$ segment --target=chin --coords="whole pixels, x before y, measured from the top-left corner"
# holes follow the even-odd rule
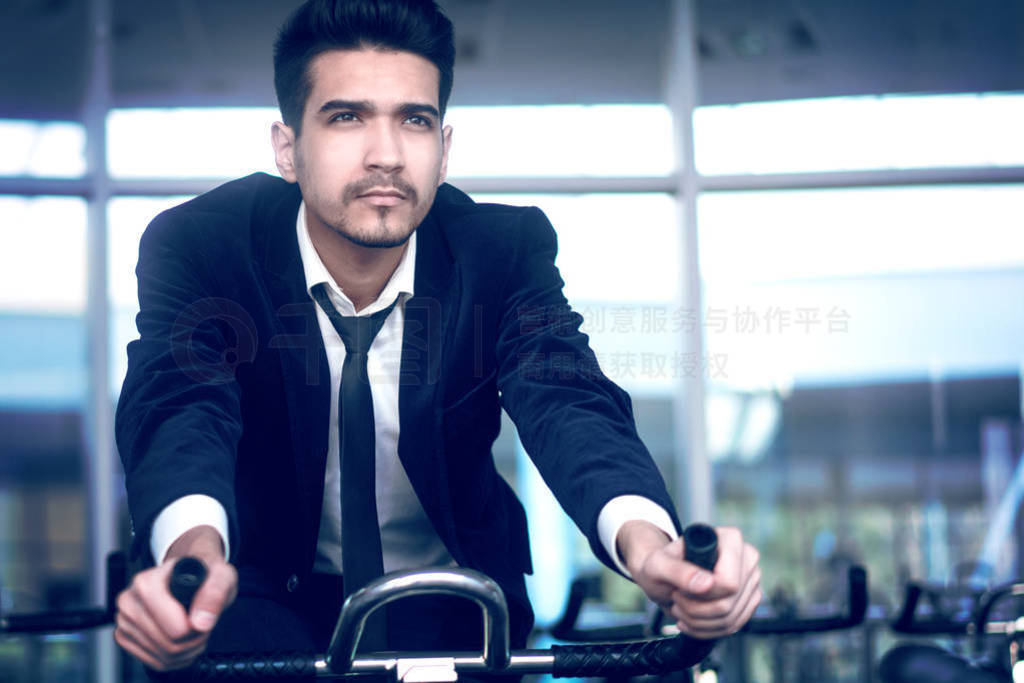
[[[345,230],[337,230],[338,233],[356,245],[368,248],[378,248],[382,249],[398,247],[407,243],[415,229],[400,231],[371,231],[356,233]]]

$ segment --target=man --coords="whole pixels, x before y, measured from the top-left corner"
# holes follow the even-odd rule
[[[720,559],[713,574],[684,562],[675,514],[661,478],[635,432],[628,397],[603,376],[561,292],[553,230],[539,210],[477,204],[444,182],[452,131],[442,123],[455,61],[451,25],[431,0],[310,0],[295,12],[280,32],[275,51],[275,83],[284,121],[273,125],[272,140],[282,180],[259,174],[229,183],[155,218],[140,242],[138,339],[129,346],[129,368],[117,411],[117,439],[125,467],[137,558],[153,562],[119,598],[116,640],[155,671],[185,667],[203,651],[324,648],[343,597],[380,572],[420,566],[459,565],[482,570],[501,584],[511,606],[513,645],[522,646],[533,621],[522,580],[530,565],[523,509],[495,469],[490,452],[503,406],[513,418],[528,453],[602,561],[627,574],[687,632],[706,639],[733,633],[749,618],[761,598],[757,552],[733,529],[720,529]],[[467,647],[480,640],[474,606],[434,602],[395,606],[373,629],[377,646],[395,648]],[[167,591],[172,562],[187,554],[203,559],[210,573],[187,615]]]

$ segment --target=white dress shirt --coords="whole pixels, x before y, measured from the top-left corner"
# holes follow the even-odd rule
[[[376,493],[381,535],[384,572],[414,567],[454,565],[454,561],[434,529],[416,495],[398,457],[399,418],[398,411],[399,378],[405,302],[414,294],[416,236],[414,232],[396,269],[378,299],[357,313],[368,316],[398,301],[372,343],[367,358],[375,424]],[[341,574],[341,492],[337,405],[345,347],[325,312],[317,305],[317,316],[328,359],[331,381],[331,404],[324,494],[314,571]],[[205,495],[189,495],[176,500],[163,509],[154,522],[150,544],[155,561],[162,561],[174,540],[193,527],[205,524],[217,529],[224,543],[226,556],[230,553],[226,513],[218,501]],[[622,525],[631,520],[648,520],[674,539],[675,531],[670,516],[661,506],[642,496],[620,496],[606,503],[598,518],[598,533],[603,546],[621,571],[629,575],[616,550],[615,538]],[[353,304],[330,275],[311,242],[306,223],[304,202],[297,213],[296,231],[308,292],[315,284],[325,283],[328,296],[341,315],[356,315]]]

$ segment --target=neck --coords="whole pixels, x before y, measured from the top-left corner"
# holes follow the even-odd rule
[[[382,248],[373,248],[357,245],[329,228],[309,219],[307,213],[307,222],[311,242],[333,279],[352,302],[357,312],[377,300],[396,269],[407,247],[408,242],[396,247]]]

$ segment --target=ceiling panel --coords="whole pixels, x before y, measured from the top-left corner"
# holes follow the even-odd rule
[[[1024,2],[1013,0],[698,0],[701,103],[718,103],[866,93],[905,92],[1024,90]],[[456,26],[459,52],[453,104],[495,104],[591,102],[654,102],[663,96],[671,0],[559,0],[441,0]],[[297,3],[292,0],[170,0],[166,2],[113,1],[113,81],[116,106],[225,105],[273,105],[271,46],[279,23]],[[88,73],[87,0],[6,0],[0,4],[0,117],[78,118]]]

